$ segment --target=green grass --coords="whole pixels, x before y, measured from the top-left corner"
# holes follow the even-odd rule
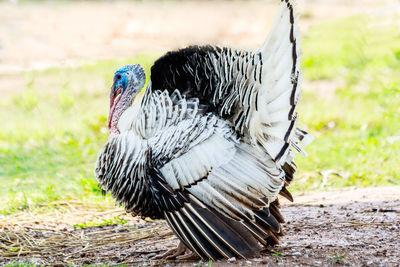
[[[307,148],[309,158],[298,157],[299,173],[300,178],[294,187],[300,191],[318,189],[321,185],[320,171],[333,170],[342,173],[344,177],[336,176],[329,176],[327,186],[332,187],[357,186],[383,186],[400,184],[398,161],[400,154],[400,123],[400,43],[398,28],[393,24],[388,24],[383,27],[381,19],[358,16],[327,23],[311,29],[308,35],[303,39],[304,49],[304,68],[305,80],[309,82],[304,88],[303,100],[300,110],[301,120],[317,139]],[[320,92],[310,90],[307,85],[318,84],[324,85],[327,81],[338,84],[333,87],[333,92],[327,92],[322,87]]]
[[[307,148],[309,158],[298,156],[299,174],[293,188],[298,192],[321,189],[321,171],[332,170],[339,172],[345,177],[329,176],[327,187],[400,185],[398,162],[400,155],[400,141],[395,137],[400,135],[400,38],[394,25],[379,26],[379,19],[360,16],[328,22],[312,27],[303,38],[303,66],[305,82],[302,104],[299,112],[302,123],[317,139]],[[142,64],[148,70],[158,55],[145,55],[124,60],[109,60],[74,68],[27,72],[20,78],[25,80],[25,88],[0,99],[2,125],[0,133],[0,213],[7,214],[59,200],[78,199],[85,201],[105,201],[99,192],[93,173],[94,164],[98,151],[107,139],[106,123],[108,112],[108,95],[113,73],[121,65],[134,62]],[[321,88],[314,90],[315,84],[321,84]],[[332,88],[325,91],[327,83]],[[15,77],[1,77],[6,79]]]
[[[108,220],[104,219],[102,221],[94,222],[90,222],[78,224],[73,225],[74,228],[78,228],[81,229],[93,227],[97,226],[114,225],[125,225],[128,221],[125,219],[118,216]]]
[[[109,88],[113,73],[119,66],[132,62],[139,62],[148,70],[156,56],[140,56],[125,60],[102,61],[94,65],[87,65],[73,69],[52,69],[42,72],[33,72],[25,73],[26,86],[22,91],[1,100],[0,118],[4,118],[0,132],[0,179],[2,183],[0,190],[0,213],[8,213],[34,206],[39,203],[45,203],[62,199],[102,200],[93,174],[94,164],[98,151],[107,139],[106,123],[109,103]]]
[[[329,257],[330,260],[332,264],[344,264],[345,262],[346,256],[340,252],[336,254],[331,257]]]
[[[37,265],[33,263],[25,263],[16,262],[12,263],[9,263],[2,266],[5,267],[36,267],[41,265]]]

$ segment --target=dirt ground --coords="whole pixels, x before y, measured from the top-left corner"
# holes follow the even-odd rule
[[[295,203],[283,203],[282,212],[287,221],[284,225],[285,235],[278,246],[272,247],[262,253],[260,258],[244,260],[235,259],[213,262],[213,266],[386,266],[400,266],[400,187],[382,187],[384,188],[350,189],[309,194],[295,197]],[[151,257],[177,245],[177,240],[163,221],[147,221],[125,214],[123,210],[105,206],[102,210],[88,206],[81,206],[77,203],[52,203],[59,206],[58,213],[24,213],[0,217],[0,263],[13,262],[32,262],[38,264],[60,266],[70,264],[84,265],[101,263],[134,265],[189,266],[207,266],[209,262],[192,261],[188,262],[166,261],[152,261]],[[77,223],[113,218],[117,215],[129,221],[125,225],[120,224],[90,227],[82,229],[72,226]]]

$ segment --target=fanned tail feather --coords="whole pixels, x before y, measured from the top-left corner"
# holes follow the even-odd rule
[[[282,0],[282,4],[271,31],[264,43],[256,53],[260,54],[258,64],[262,64],[262,68],[255,68],[260,74],[262,78],[256,86],[255,92],[257,95],[258,109],[252,111],[249,128],[253,143],[260,145],[271,155],[278,164],[284,165],[290,152],[290,147],[292,147],[304,154],[306,154],[299,144],[301,140],[305,146],[307,139],[303,137],[308,136],[307,134],[296,127],[297,121],[297,116],[296,109],[301,97],[301,92],[300,87],[302,79],[302,73],[300,69],[301,56],[300,43],[298,24],[298,16],[294,10],[295,5],[294,1]]]

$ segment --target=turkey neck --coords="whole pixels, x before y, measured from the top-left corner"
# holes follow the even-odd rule
[[[117,129],[118,123],[119,120],[122,114],[126,109],[132,105],[132,101],[134,97],[134,91],[128,89],[120,95],[118,99],[115,100],[116,103],[114,105],[111,109],[110,112],[111,119],[110,128],[110,135],[115,134],[119,134],[119,130]]]

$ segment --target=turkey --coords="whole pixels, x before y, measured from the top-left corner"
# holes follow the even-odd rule
[[[298,19],[294,10],[294,0],[282,0],[280,9],[271,31],[263,45],[256,52],[215,46],[193,46],[168,53],[157,60],[151,68],[151,75],[143,96],[138,104],[131,104],[145,84],[145,72],[139,64],[126,65],[115,72],[110,98],[110,110],[108,124],[110,134],[107,142],[99,153],[95,168],[95,175],[103,190],[110,192],[117,202],[134,215],[156,219],[164,219],[181,242],[177,249],[162,256],[183,257],[186,249],[203,259],[238,258],[256,257],[265,246],[277,244],[282,233],[281,224],[285,221],[279,211],[278,193],[292,201],[292,196],[286,188],[295,175],[294,150],[306,154],[302,147],[311,141],[311,136],[296,126],[297,118],[296,108],[301,97],[301,81]]]

